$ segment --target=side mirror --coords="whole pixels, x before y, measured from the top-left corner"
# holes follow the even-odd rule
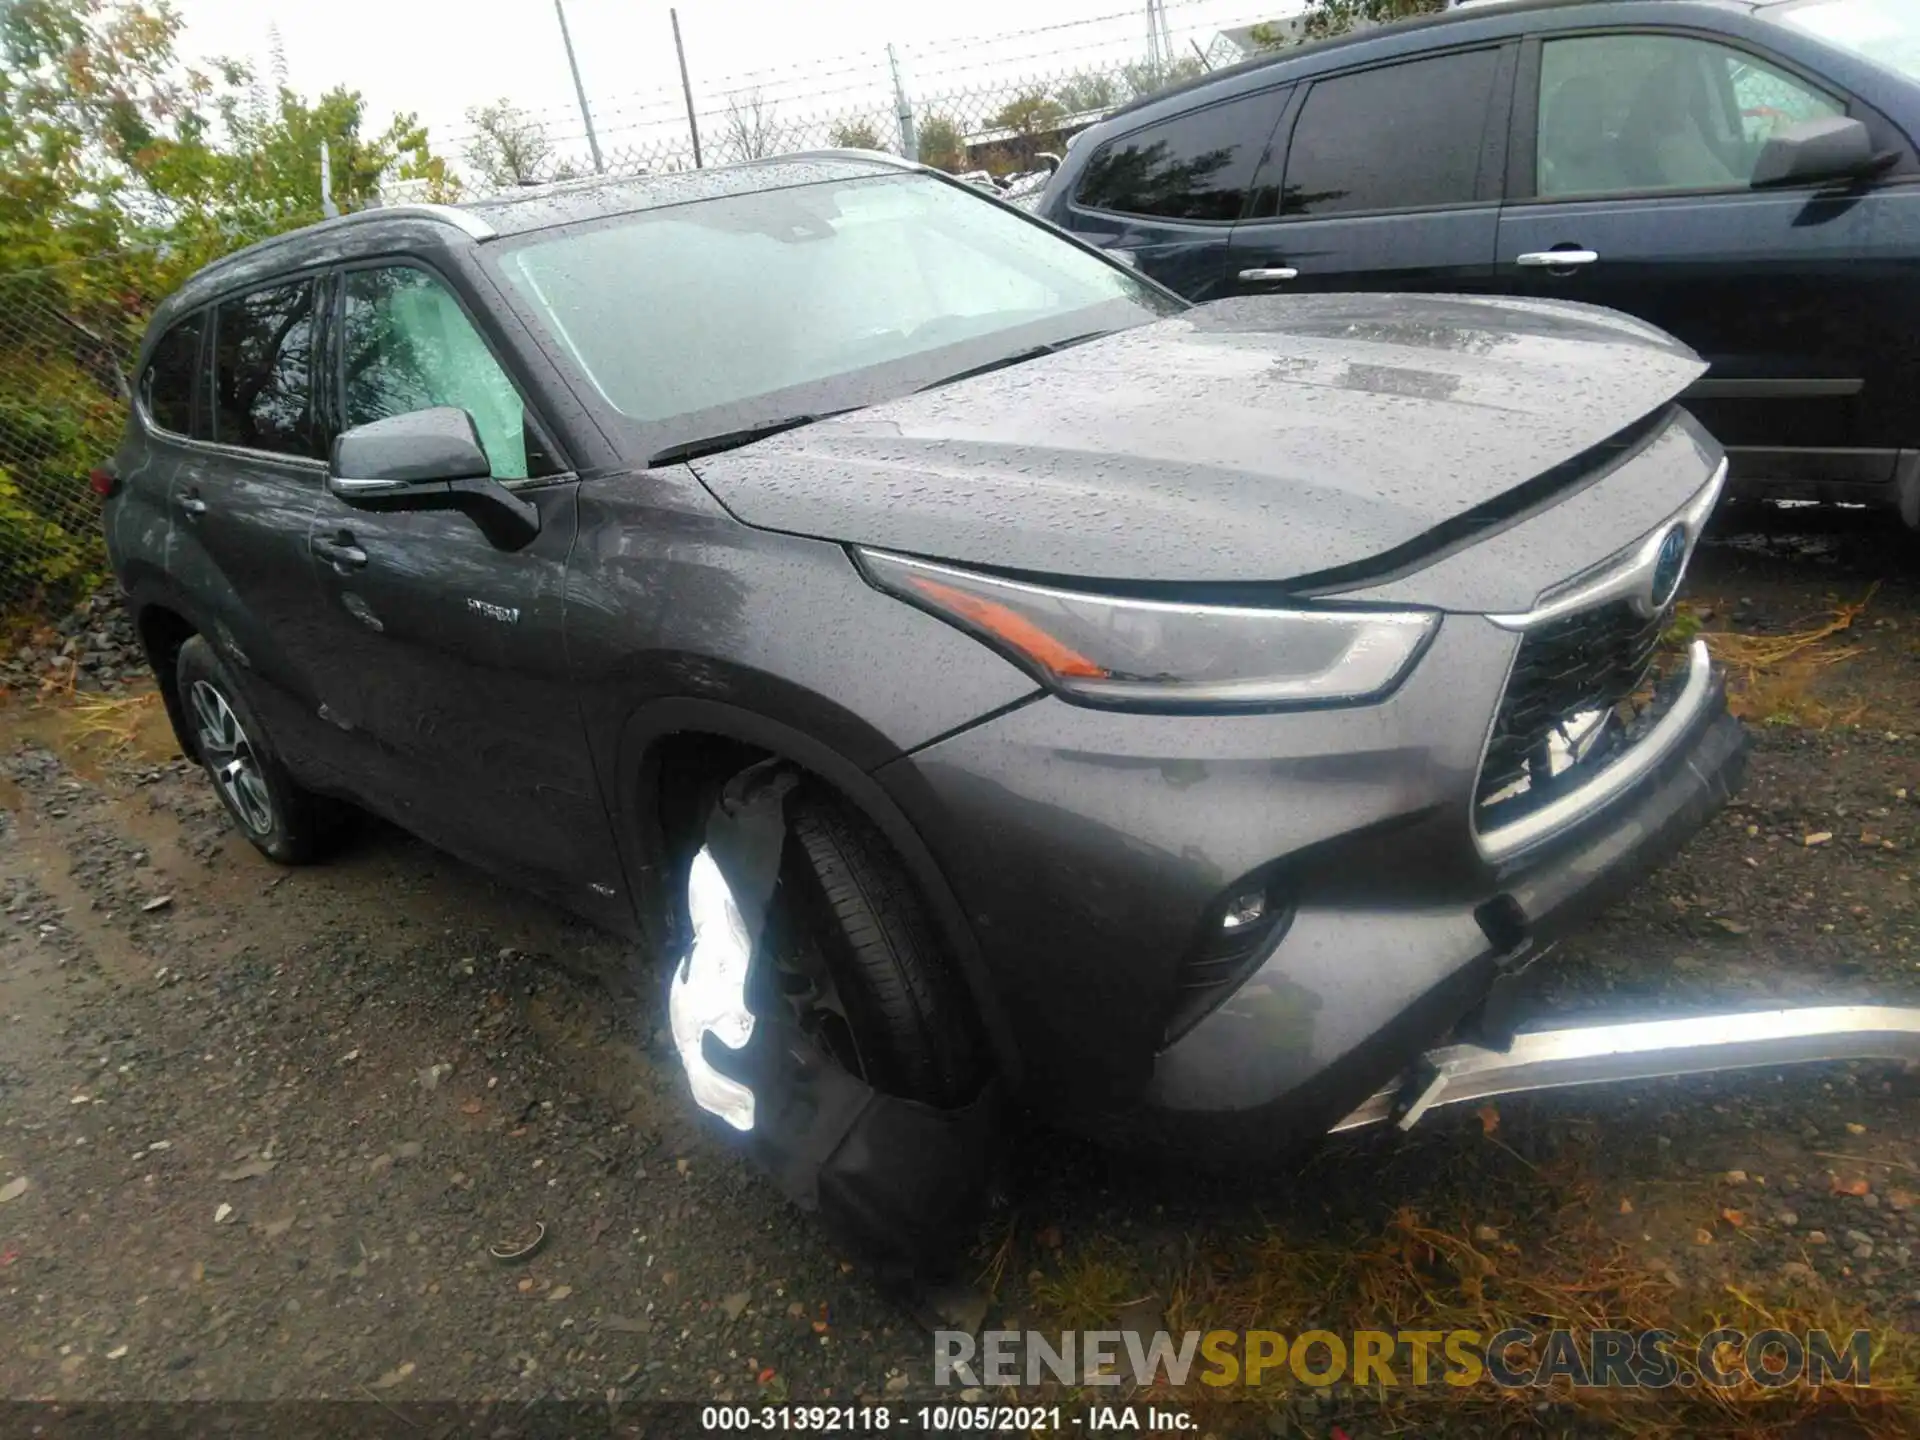
[[[1050,174],[1058,170],[1062,162],[1062,156],[1056,153],[1043,151],[1036,154],[1034,158],[1038,168]]]
[[[455,510],[467,515],[496,547],[512,551],[523,547],[540,533],[538,508],[491,478],[491,466],[471,414],[457,407],[437,407],[393,416],[346,430],[333,441],[328,491],[347,505],[370,511]]]
[[[1876,161],[1867,127],[1859,120],[1836,115],[1798,123],[1780,129],[1767,140],[1757,160],[1751,184],[1756,189],[1858,177],[1875,169]]]

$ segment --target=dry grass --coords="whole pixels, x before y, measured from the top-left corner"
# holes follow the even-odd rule
[[[1852,630],[1856,620],[1867,610],[1879,585],[1877,581],[1858,602],[1840,604],[1821,618],[1792,631],[1770,634],[1707,629],[1700,623],[1697,613],[1684,605],[1676,619],[1675,633],[1684,639],[1699,633],[1728,674],[1730,710],[1744,718],[1771,724],[1791,724],[1817,728],[1861,722],[1867,708],[1862,702],[1835,704],[1821,696],[1826,671],[1862,653],[1861,645],[1828,643]]]
[[[72,732],[77,743],[98,753],[117,753],[131,749],[139,742],[142,730],[150,723],[163,704],[157,690],[127,695],[98,695],[74,694],[66,704]]]
[[[1314,1238],[1278,1228],[1210,1247],[1172,1274],[1136,1273],[1115,1245],[1101,1240],[1064,1253],[1028,1286],[1042,1313],[1026,1323],[1045,1330],[1111,1327],[1120,1308],[1146,1295],[1164,1296],[1168,1332],[1274,1330],[1291,1337],[1305,1330],[1471,1330],[1486,1338],[1506,1328],[1668,1330],[1680,1337],[1672,1348],[1684,1377],[1699,1338],[1719,1327],[1829,1331],[1840,1347],[1856,1328],[1875,1336],[1871,1386],[1712,1389],[1698,1384],[1659,1391],[1576,1390],[1561,1381],[1546,1389],[1504,1390],[1486,1381],[1470,1387],[1414,1386],[1405,1354],[1392,1363],[1399,1385],[1333,1391],[1334,1408],[1365,1417],[1365,1434],[1422,1435],[1443,1422],[1482,1433],[1535,1432],[1543,1399],[1625,1434],[1675,1440],[1684,1436],[1784,1437],[1815,1432],[1889,1437],[1914,1434],[1920,1397],[1920,1338],[1885,1327],[1823,1289],[1791,1291],[1766,1281],[1713,1293],[1677,1284],[1663,1262],[1650,1262],[1597,1220],[1604,1202],[1577,1174],[1557,1165],[1531,1189],[1548,1207],[1530,1216],[1476,1210],[1431,1218],[1405,1207],[1378,1224]],[[1251,1389],[1202,1386],[1200,1364],[1180,1391],[1157,1383],[1132,1395],[1087,1391],[1085,1399],[1165,1400],[1216,1412],[1226,1430],[1244,1429],[1303,1389],[1293,1381]],[[1722,1199],[1705,1187],[1686,1202],[1697,1206],[1702,1224],[1732,1238],[1719,1216]]]

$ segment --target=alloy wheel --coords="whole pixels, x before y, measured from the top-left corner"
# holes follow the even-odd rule
[[[190,698],[195,720],[197,741],[202,759],[233,811],[254,835],[266,836],[274,829],[274,808],[257,752],[228,701],[214,685],[204,680],[195,680]]]

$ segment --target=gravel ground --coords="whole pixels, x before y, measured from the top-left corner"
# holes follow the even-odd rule
[[[234,834],[201,775],[173,757],[152,705],[131,748],[101,758],[62,709],[16,706],[0,715],[0,1344],[0,1397],[89,1399],[836,1399],[931,1394],[927,1339],[689,1112],[656,995],[627,991],[624,947],[380,825],[323,868],[278,871]],[[1120,1268],[1103,1308],[1129,1324],[1181,1315],[1194,1258],[1279,1236],[1299,1244],[1403,1209],[1488,1216],[1487,1245],[1547,1245],[1571,1223],[1568,1202],[1526,1219],[1512,1200],[1570,1160],[1584,1177],[1580,1213],[1679,1291],[1788,1286],[1912,1332],[1920,1320],[1920,1079],[1893,1065],[1835,1065],[1510,1100],[1488,1116],[1440,1114],[1408,1140],[1364,1136],[1323,1148],[1291,1177],[1233,1182],[1162,1173],[1047,1135],[1015,1145],[1010,1201],[982,1232],[982,1303],[996,1325],[1067,1314],[1063,1286],[1095,1252]],[[1689,585],[1693,604],[1741,630],[1789,632],[1884,582],[1844,643],[1858,653],[1813,672],[1801,702],[1835,724],[1759,723],[1746,792],[1678,860],[1537,969],[1548,1003],[1568,1008],[1842,997],[1920,1000],[1920,594],[1907,541],[1853,515],[1801,515],[1708,546]],[[131,668],[109,607],[84,613],[63,636],[106,689]],[[48,669],[44,654],[0,675],[19,694]],[[1327,1434],[1311,1397],[1285,1419]],[[494,1259],[543,1232],[530,1259]]]

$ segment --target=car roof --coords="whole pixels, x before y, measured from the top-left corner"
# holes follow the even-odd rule
[[[533,187],[458,205],[410,204],[377,207],[326,220],[246,246],[200,269],[159,308],[149,334],[155,334],[179,314],[279,274],[379,253],[401,238],[426,249],[480,243],[576,221],[792,186],[924,169],[887,154],[855,150],[826,150],[694,171],[615,178],[601,176]]]
[[[1381,48],[1383,54],[1417,51],[1447,43],[1449,27],[1479,25],[1518,14],[1604,8],[1612,17],[1630,21],[1636,12],[1698,12],[1716,10],[1750,14],[1778,0],[1474,0],[1442,12],[1372,26],[1325,39],[1309,41],[1223,67],[1137,99],[1109,113],[1099,124],[1104,126],[1117,119],[1162,106],[1167,101],[1205,93],[1220,85],[1226,93],[1238,88],[1224,82],[1260,72],[1291,68],[1304,62],[1312,69],[1322,68],[1315,62],[1350,49]],[[1395,43],[1416,36],[1423,38],[1419,42]]]

